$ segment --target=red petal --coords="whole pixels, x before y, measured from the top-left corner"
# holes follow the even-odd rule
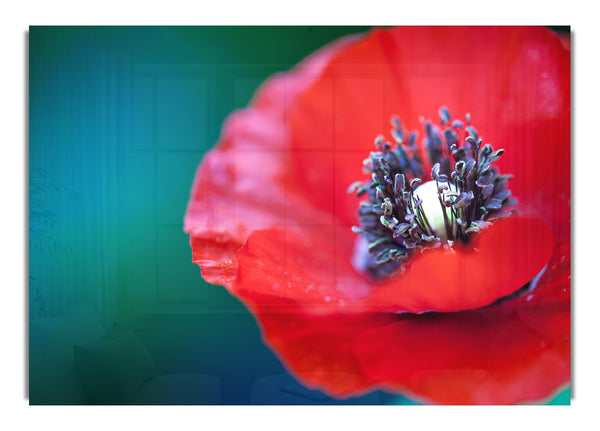
[[[251,231],[262,228],[290,224],[312,224],[327,219],[328,215],[293,194],[287,185],[289,179],[284,175],[289,158],[284,150],[288,147],[285,120],[289,107],[303,90],[317,79],[332,55],[357,38],[353,36],[341,39],[309,57],[290,72],[272,77],[259,89],[249,108],[232,114],[223,127],[222,136],[216,148],[207,153],[198,169],[184,221],[184,230],[190,234],[194,261],[203,268],[203,277],[210,282],[230,286],[234,283],[237,264],[235,253],[244,242]]]
[[[568,241],[558,246],[544,274],[533,291],[478,310],[449,313],[406,314],[380,313],[314,313],[295,301],[257,293],[253,288],[236,292],[253,312],[260,323],[265,341],[279,356],[288,369],[307,386],[318,388],[333,396],[344,397],[379,388],[411,396],[422,401],[451,404],[503,404],[544,401],[570,380],[570,272],[569,246]]]
[[[509,404],[526,401],[540,401],[547,397],[560,386],[568,383],[570,374],[569,361],[570,354],[568,325],[569,319],[568,303],[563,302],[557,307],[547,307],[536,312],[537,325],[544,324],[550,330],[541,333],[522,319],[518,309],[514,310],[510,305],[454,314],[430,314],[417,317],[411,315],[389,326],[365,332],[357,342],[356,353],[367,374],[390,389],[402,391],[425,397],[434,402],[452,404]]]
[[[547,29],[534,27],[403,27],[391,30],[379,30],[335,56],[318,81],[299,97],[288,117],[293,147],[297,153],[294,159],[298,187],[315,206],[334,211],[337,220],[346,225],[356,223],[356,198],[345,193],[348,185],[361,178],[359,168],[363,159],[374,149],[373,140],[380,133],[389,134],[389,118],[397,113],[408,128],[422,131],[418,120],[422,115],[437,120],[439,106],[446,104],[454,115],[462,117],[468,111],[484,140],[507,151],[498,164],[502,173],[512,173],[516,176],[510,183],[513,193],[524,204],[522,209],[547,221],[557,235],[568,219],[570,164],[570,69],[569,52],[563,48],[558,37]],[[302,174],[312,169],[319,159],[304,153],[308,149],[333,154],[333,165],[329,157],[322,160],[335,173],[334,177]]]
[[[445,314],[403,315],[393,325],[364,332],[356,342],[355,353],[358,357],[364,373],[385,386],[388,390],[409,393],[433,402],[451,404],[509,404],[521,402],[539,402],[547,399],[570,379],[570,275],[568,259],[556,252],[548,270],[534,291],[496,305],[472,311]],[[553,279],[552,283],[543,284],[549,278]]]
[[[554,241],[551,231],[539,220],[515,217],[493,225],[479,235],[473,245],[477,250],[459,248],[455,252],[442,249],[429,250],[412,258],[412,267],[405,272],[374,286],[364,275],[356,272],[352,266],[350,256],[352,236],[349,232],[326,226],[295,229],[268,229],[252,233],[237,255],[239,261],[237,290],[247,290],[266,295],[294,300],[313,312],[322,312],[378,310],[393,312],[457,311],[481,307],[512,293],[534,278],[548,262],[554,249]]]
[[[395,320],[395,315],[382,313],[372,314],[314,314],[306,313],[304,308],[295,303],[271,296],[267,297],[248,290],[241,292],[240,296],[256,317],[261,326],[264,342],[277,353],[283,364],[306,386],[319,389],[334,396],[342,397],[351,395],[356,396],[372,388],[373,380],[362,371],[353,351],[355,338],[368,329],[391,323]]]
[[[253,288],[236,292],[253,312],[260,323],[265,341],[279,356],[288,369],[307,386],[318,388],[333,396],[344,397],[383,387],[390,392],[402,393],[423,401],[451,404],[502,404],[543,401],[568,382],[570,373],[570,277],[568,247],[567,242],[558,247],[546,271],[533,291],[489,307],[455,313],[428,313],[423,315],[382,313],[343,313],[315,314],[293,301],[256,293]]]
[[[477,236],[473,245],[475,250],[459,248],[454,254],[444,250],[425,251],[422,255],[414,257],[411,267],[403,274],[392,278],[377,286],[368,302],[387,311],[409,311],[415,313],[430,311],[448,312],[478,308],[489,304],[497,299],[512,293],[533,279],[547,264],[554,250],[554,237],[542,220],[519,217],[512,217],[504,221],[498,223]]]
[[[306,226],[299,228],[272,228],[253,232],[246,243],[238,252],[237,257],[239,264],[236,284],[233,290],[239,292],[246,291],[273,298],[276,303],[281,299],[295,301],[302,307],[313,312],[324,313],[335,313],[339,310],[358,311],[364,310],[365,305],[359,301],[371,293],[371,284],[367,278],[355,272],[351,264],[352,235],[331,226]]]

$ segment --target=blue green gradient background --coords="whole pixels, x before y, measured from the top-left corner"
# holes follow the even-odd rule
[[[274,354],[263,345],[256,323],[245,307],[221,288],[202,281],[199,268],[192,263],[188,237],[182,231],[182,221],[195,170],[204,153],[218,140],[221,125],[230,112],[247,104],[256,88],[272,73],[287,70],[311,52],[343,35],[367,30],[357,27],[33,27],[29,31],[29,318],[58,318],[74,307],[87,303],[108,330],[116,320],[130,327],[148,349],[160,374],[191,373],[215,376],[221,384],[220,404],[264,404],[406,404],[410,400],[381,392],[343,401],[333,400],[315,391],[305,391],[288,375]],[[569,403],[568,389],[553,401],[559,404]],[[183,389],[177,400],[195,402]],[[43,397],[36,399],[31,395],[31,404],[48,404]],[[34,344],[39,341],[30,336],[30,354],[35,355]]]

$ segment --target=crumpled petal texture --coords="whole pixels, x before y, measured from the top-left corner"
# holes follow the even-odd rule
[[[237,276],[236,291],[246,290],[296,301],[309,312],[318,313],[335,312],[342,308],[344,312],[371,312],[375,311],[423,313],[429,311],[452,312],[477,308],[488,305],[498,299],[511,294],[534,278],[546,265],[554,251],[554,238],[548,227],[538,219],[513,217],[500,222],[480,234],[472,245],[476,250],[456,247],[452,253],[442,249],[431,249],[413,257],[410,266],[401,275],[376,283],[354,269],[351,260],[351,243],[355,236],[344,229],[337,230],[330,227],[274,228],[254,231],[237,254],[239,265]],[[503,268],[511,268],[500,277],[496,274]],[[518,242],[519,252],[512,251]]]
[[[185,218],[185,231],[190,233],[193,256],[207,282],[224,285],[250,308],[262,329],[264,340],[300,380],[333,396],[348,397],[379,388],[407,394],[425,402],[455,404],[502,404],[544,401],[570,380],[570,53],[550,30],[534,27],[403,27],[343,38],[316,52],[289,72],[271,77],[258,91],[248,109],[230,115],[217,146],[206,155],[198,170]],[[439,107],[446,104],[455,117],[469,112],[484,141],[506,151],[497,164],[501,172],[515,174],[509,184],[522,215],[497,224],[479,235],[480,252],[460,251],[454,256],[430,250],[414,258],[414,267],[389,280],[376,284],[355,270],[351,262],[356,237],[349,228],[356,223],[357,198],[347,193],[348,184],[361,179],[361,162],[373,149],[374,136],[388,133],[390,115],[397,114],[409,130],[420,130],[419,118],[424,115],[435,120]],[[530,280],[545,266],[534,290],[498,301]],[[452,281],[443,285],[443,271],[451,271]]]
[[[339,50],[350,44],[357,37],[347,37],[322,49],[308,58],[292,72],[272,76],[257,92],[249,108],[231,114],[224,125],[221,138],[217,146],[206,154],[198,168],[184,220],[184,230],[190,234],[193,253],[193,261],[201,266],[203,277],[209,282],[230,287],[234,285],[237,268],[236,252],[245,242],[249,234],[255,229],[292,224],[313,224],[321,222],[328,217],[322,210],[309,204],[288,189],[289,178],[285,175],[292,157],[287,153],[288,131],[285,122],[291,106],[301,92],[317,78],[332,56]]]

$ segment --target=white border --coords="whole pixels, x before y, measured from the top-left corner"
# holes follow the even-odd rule
[[[392,427],[406,429],[467,429],[506,430],[508,426],[518,429],[590,429],[588,424],[598,423],[596,411],[600,400],[598,316],[600,301],[597,275],[599,238],[596,229],[599,201],[597,189],[600,158],[597,132],[599,92],[598,25],[594,9],[575,6],[575,2],[507,0],[502,2],[462,1],[411,2],[370,0],[326,3],[322,0],[309,0],[292,2],[252,0],[248,2],[220,0],[211,1],[127,2],[123,0],[93,1],[12,1],[4,6],[1,21],[0,53],[2,60],[2,78],[0,82],[2,156],[1,185],[2,296],[0,302],[2,337],[1,391],[2,421],[10,429],[100,430],[108,427],[145,429],[248,428],[301,430],[334,426],[338,429],[383,429]],[[359,407],[312,408],[306,407],[190,407],[145,408],[141,407],[29,407],[24,397],[24,350],[25,212],[25,108],[24,91],[26,80],[24,34],[29,25],[188,24],[192,25],[241,24],[380,24],[571,24],[574,32],[573,142],[574,288],[574,399],[571,407]]]

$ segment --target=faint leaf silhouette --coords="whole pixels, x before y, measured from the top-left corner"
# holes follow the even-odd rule
[[[50,181],[48,172],[40,168],[35,168],[30,171],[29,196],[29,234],[30,252],[49,253],[49,254],[64,253],[69,254],[73,252],[72,247],[68,244],[57,239],[51,234],[50,229],[57,224],[60,218],[60,214],[57,210],[53,209],[52,203],[46,202],[49,192],[55,192],[66,196],[77,203],[81,200],[81,195],[77,192],[65,186],[56,184]]]
[[[35,168],[30,170],[29,187],[29,253],[35,253],[52,255],[59,254],[73,254],[73,248],[67,243],[57,239],[51,230],[60,222],[61,214],[55,208],[59,202],[52,200],[53,195],[64,196],[77,203],[82,199],[79,193],[65,186],[57,184],[49,180],[49,173],[43,169]],[[42,289],[39,278],[32,275],[30,267],[29,282],[29,319],[52,316],[47,310]]]

